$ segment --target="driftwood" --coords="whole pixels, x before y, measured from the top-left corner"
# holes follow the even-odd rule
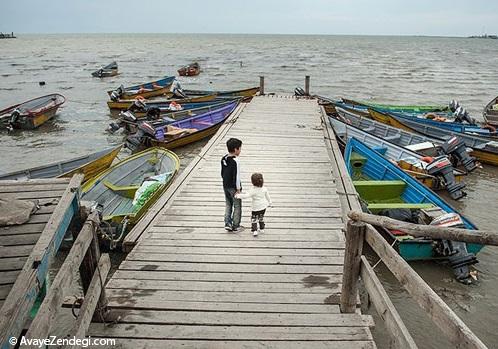
[[[442,227],[427,225],[422,225],[409,223],[396,220],[382,216],[378,216],[356,211],[350,211],[347,216],[354,221],[359,221],[377,226],[381,226],[387,229],[390,229],[402,231],[417,237],[428,237],[434,239],[438,239],[456,241],[460,241],[468,243],[472,243],[498,246],[498,233],[486,231],[461,229],[460,228]]]

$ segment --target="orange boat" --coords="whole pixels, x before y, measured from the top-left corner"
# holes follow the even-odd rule
[[[200,66],[197,62],[193,62],[195,63],[190,64],[179,69],[178,70],[178,74],[181,76],[194,76],[199,75],[200,71]]]

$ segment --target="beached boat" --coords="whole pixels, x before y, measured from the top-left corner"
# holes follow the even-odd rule
[[[498,97],[494,97],[486,106],[483,113],[483,116],[486,123],[491,125],[495,127],[498,127]]]
[[[196,62],[193,63],[185,66],[184,66],[179,69],[178,70],[178,74],[181,76],[195,76],[199,74],[201,70],[200,69],[200,65]]]
[[[453,227],[461,227],[472,230],[477,230],[476,226],[466,218],[458,214],[456,210],[434,193],[377,152],[353,137],[347,144],[344,156],[347,168],[357,192],[365,204],[365,211],[415,223],[441,225],[441,221],[459,223]],[[399,252],[406,261],[440,259],[447,259],[452,267],[458,280],[467,283],[471,280],[469,266],[478,262],[475,255],[482,249],[482,245],[443,240],[434,240],[427,238],[416,238],[398,231],[380,231],[384,236]]]
[[[144,108],[156,108],[165,109],[170,108],[171,103],[173,102],[178,104],[197,103],[214,102],[217,98],[217,94],[208,94],[210,95],[205,95],[180,99],[164,99],[144,100],[139,103],[144,104]],[[130,109],[137,100],[129,99],[126,100],[108,101],[107,104],[111,112]]]
[[[0,180],[24,180],[31,179],[71,177],[75,174],[79,173],[84,174],[83,183],[97,174],[106,169],[110,166],[122,148],[122,145],[107,149],[87,155],[74,158],[68,160],[60,161],[46,165],[26,169],[8,173],[0,174]]]
[[[182,107],[189,107],[189,108],[177,111],[169,110],[168,112],[162,111],[157,108],[151,108],[144,112],[127,111],[120,114],[120,118],[115,123],[111,123],[108,129],[109,131],[114,132],[122,128],[131,133],[136,132],[138,127],[141,122],[147,121],[154,127],[157,125],[167,125],[183,119],[189,118],[221,108],[233,102],[235,100],[228,100],[221,102],[217,101],[215,102],[195,103],[179,105]],[[179,107],[178,103],[175,107]],[[189,106],[196,106],[193,108]]]
[[[151,148],[133,155],[121,161],[94,177],[82,186],[82,200],[95,202],[102,206],[103,220],[110,224],[115,229],[114,233],[108,233],[114,244],[120,241],[126,233],[143,215],[147,210],[166,190],[179,170],[180,160],[173,152],[159,148]]]
[[[121,99],[134,99],[138,97],[148,98],[163,95],[171,95],[170,87],[176,77],[172,76],[170,77],[166,77],[162,79],[151,82],[141,84],[128,87],[121,86],[114,90],[108,91],[107,92],[109,96],[112,101],[117,101]]]
[[[256,95],[259,91],[259,87],[252,87],[252,88],[237,90],[214,91],[208,90],[183,90],[183,93],[190,97],[204,95],[210,95],[215,94],[219,97],[252,97]]]
[[[98,77],[100,78],[116,76],[118,73],[118,65],[115,61],[103,67],[102,67],[95,71],[90,74],[94,77]]]
[[[428,157],[406,148],[402,147],[350,125],[332,117],[329,117],[329,121],[334,130],[338,140],[343,150],[348,140],[354,137],[396,163],[409,174],[428,187],[434,190],[447,190],[451,197],[456,200],[463,198],[467,194],[462,190],[465,186],[462,180],[466,173],[460,170],[454,169],[448,157],[444,155],[440,155],[436,157]]]
[[[11,106],[0,111],[0,128],[3,128],[11,130],[16,129],[34,129],[38,127],[54,117],[58,109],[65,101],[65,96],[58,94],[52,94],[40,97],[18,104]]]
[[[141,123],[137,132],[133,135],[128,136],[126,142],[126,146],[133,151],[135,151],[152,146],[157,146],[172,149],[198,141],[214,134],[238,105],[240,101],[232,101],[223,106],[199,115],[170,123],[160,124],[148,122]]]
[[[491,165],[498,166],[498,142],[482,137],[475,136],[443,129],[429,125],[421,124],[415,121],[405,119],[401,119],[389,114],[378,112],[380,111],[370,110],[370,115],[376,120],[383,123],[412,132],[417,132],[424,135],[444,141],[457,137],[461,139],[467,147],[472,148],[472,153],[470,154],[481,162]]]
[[[445,141],[420,134],[413,131],[409,132],[377,121],[363,115],[363,113],[355,110],[344,107],[335,107],[336,113],[331,116],[339,118],[345,122],[366,132],[403,147],[427,156],[435,157],[444,154],[450,157],[454,166],[458,165],[462,165],[468,173],[479,167],[474,158],[470,156],[464,142],[458,137],[452,137]]]

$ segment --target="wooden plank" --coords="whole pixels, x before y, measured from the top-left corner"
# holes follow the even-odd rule
[[[371,266],[365,256],[361,256],[361,277],[371,301],[385,325],[392,334],[392,345],[397,348],[416,349],[418,348],[416,344],[393,305]]]
[[[176,254],[205,255],[203,256],[214,255],[222,256],[226,255],[249,256],[273,256],[277,255],[282,256],[311,256],[318,257],[336,256],[344,257],[344,251],[336,249],[296,249],[262,248],[246,248],[238,246],[236,247],[197,247],[193,250],[192,247],[177,247],[144,245],[140,244],[132,251],[139,253],[158,253],[171,255]]]
[[[15,257],[28,257],[32,251],[34,246],[32,245],[21,245],[19,246],[0,246],[0,264],[2,258]]]
[[[254,313],[220,312],[197,312],[175,311],[128,310],[113,309],[110,319],[119,317],[119,323],[141,323],[145,324],[149,323],[165,325],[183,324],[200,325],[231,326],[263,326],[286,327],[294,326],[327,327],[370,327],[374,325],[373,320],[370,315],[348,314],[315,314],[311,315],[301,314],[294,314]]]
[[[47,191],[25,192],[17,192],[9,194],[9,197],[26,200],[27,199],[41,199],[56,198],[60,197],[64,194],[64,190],[53,190],[51,191]]]
[[[343,227],[342,222],[332,223],[321,223],[320,221],[316,221],[312,223],[304,223],[296,222],[298,223],[282,222],[274,222],[269,225],[267,229],[284,229],[288,228],[292,230],[300,230],[305,231],[319,229],[339,229]],[[210,221],[185,221],[169,219],[166,217],[161,217],[156,223],[155,227],[163,227],[196,228],[202,228],[207,227],[220,229],[220,232],[224,230],[222,222]],[[307,234],[304,231],[303,234]]]
[[[16,226],[8,227],[4,227],[0,228],[0,236],[8,235],[21,234],[37,234],[41,233],[46,225],[45,223],[39,223],[37,224],[25,224]]]
[[[259,340],[255,341],[218,341],[206,340],[208,341],[196,340],[142,339],[126,338],[117,338],[116,343],[113,347],[121,349],[158,349],[171,348],[194,349],[266,349],[270,348],[275,349],[328,349],[332,348],[337,349],[375,349],[376,347],[373,341],[315,341],[263,341]],[[98,349],[100,346],[88,347],[92,349]]]
[[[20,273],[20,270],[12,270],[10,271],[1,271],[0,274],[0,285],[13,284],[17,278],[17,277]]]
[[[7,271],[18,270],[23,269],[23,267],[27,259],[27,257],[13,257],[9,258],[4,258],[0,259],[0,271]]]
[[[52,283],[42,303],[25,336],[27,338],[47,338],[54,323],[57,314],[64,297],[64,293],[72,283],[86,252],[92,241],[94,229],[98,226],[98,214],[94,211],[88,218],[73,244],[70,251]]]
[[[65,180],[63,183],[49,184],[51,183],[43,184],[41,183],[37,185],[26,185],[22,184],[14,185],[7,185],[5,186],[0,184],[0,194],[5,193],[27,192],[50,191],[64,191],[68,184]]]
[[[344,257],[313,257],[291,256],[248,256],[226,255],[167,255],[160,253],[150,253],[152,252],[143,253],[133,250],[128,256],[128,260],[155,261],[171,262],[208,263],[221,263],[244,264],[273,264],[292,265],[296,264],[325,265],[342,265],[344,261]]]
[[[75,175],[70,181],[58,205],[49,221],[45,226],[43,231],[32,251],[3,306],[0,310],[0,345],[10,347],[7,342],[10,337],[17,337],[21,332],[33,304],[48,271],[48,264],[57,251],[71,220],[78,207],[78,189],[83,178],[83,175]]]
[[[186,326],[143,324],[116,324],[112,326],[107,326],[103,324],[92,324],[91,329],[94,336],[117,337],[147,338],[156,339],[162,338],[167,339],[193,339],[222,340],[226,339],[247,340],[328,340],[332,341],[337,340],[371,340],[372,338],[367,328],[363,327],[316,327],[298,326],[288,327],[266,326]]]
[[[17,186],[21,185],[26,186],[35,186],[49,184],[66,184],[66,187],[70,182],[71,178],[48,178],[44,179],[40,179],[18,180],[1,180],[0,184],[1,187],[6,186]]]
[[[35,245],[38,240],[38,239],[41,234],[35,233],[33,234],[26,234],[4,235],[0,235],[0,246],[6,246],[27,245]]]
[[[256,239],[240,241],[223,239],[225,240],[214,240],[210,239],[204,240],[188,240],[168,239],[168,237],[159,237],[149,234],[146,239],[142,240],[139,244],[139,246],[155,246],[159,247],[164,246],[187,247],[238,247],[242,246],[247,249],[252,248],[259,248],[272,249],[276,248],[285,249],[316,249],[320,248],[325,249],[333,249],[344,250],[345,244],[343,241],[335,242],[329,240],[317,242],[304,240],[305,241],[277,241]]]
[[[94,273],[83,302],[76,320],[68,334],[77,338],[82,338],[85,336],[101,294],[103,288],[111,265],[110,259],[108,253],[101,256],[98,264],[97,269]],[[65,346],[65,348],[76,348],[80,347],[75,345],[73,346]]]

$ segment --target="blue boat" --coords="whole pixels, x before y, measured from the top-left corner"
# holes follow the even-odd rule
[[[414,223],[423,222],[427,225],[432,220],[436,222],[447,214],[457,214],[462,227],[471,230],[477,230],[476,226],[433,192],[377,152],[355,138],[351,138],[347,143],[344,155],[347,168],[357,192],[365,204],[365,210],[374,214],[382,215],[401,220],[401,216],[409,219],[402,219]],[[453,268],[458,280],[467,283],[471,280],[469,266],[478,262],[475,256],[484,246],[477,244],[467,244],[459,242],[440,240],[436,241],[428,238],[413,237],[402,232],[388,231],[382,231],[384,237],[393,243],[403,258],[408,261],[440,259],[447,259]]]
[[[138,97],[148,98],[163,95],[169,92],[170,87],[176,77],[170,76],[154,81],[140,84],[128,87],[121,86],[114,90],[108,91],[107,92],[111,100],[116,101],[120,99],[134,99]]]

